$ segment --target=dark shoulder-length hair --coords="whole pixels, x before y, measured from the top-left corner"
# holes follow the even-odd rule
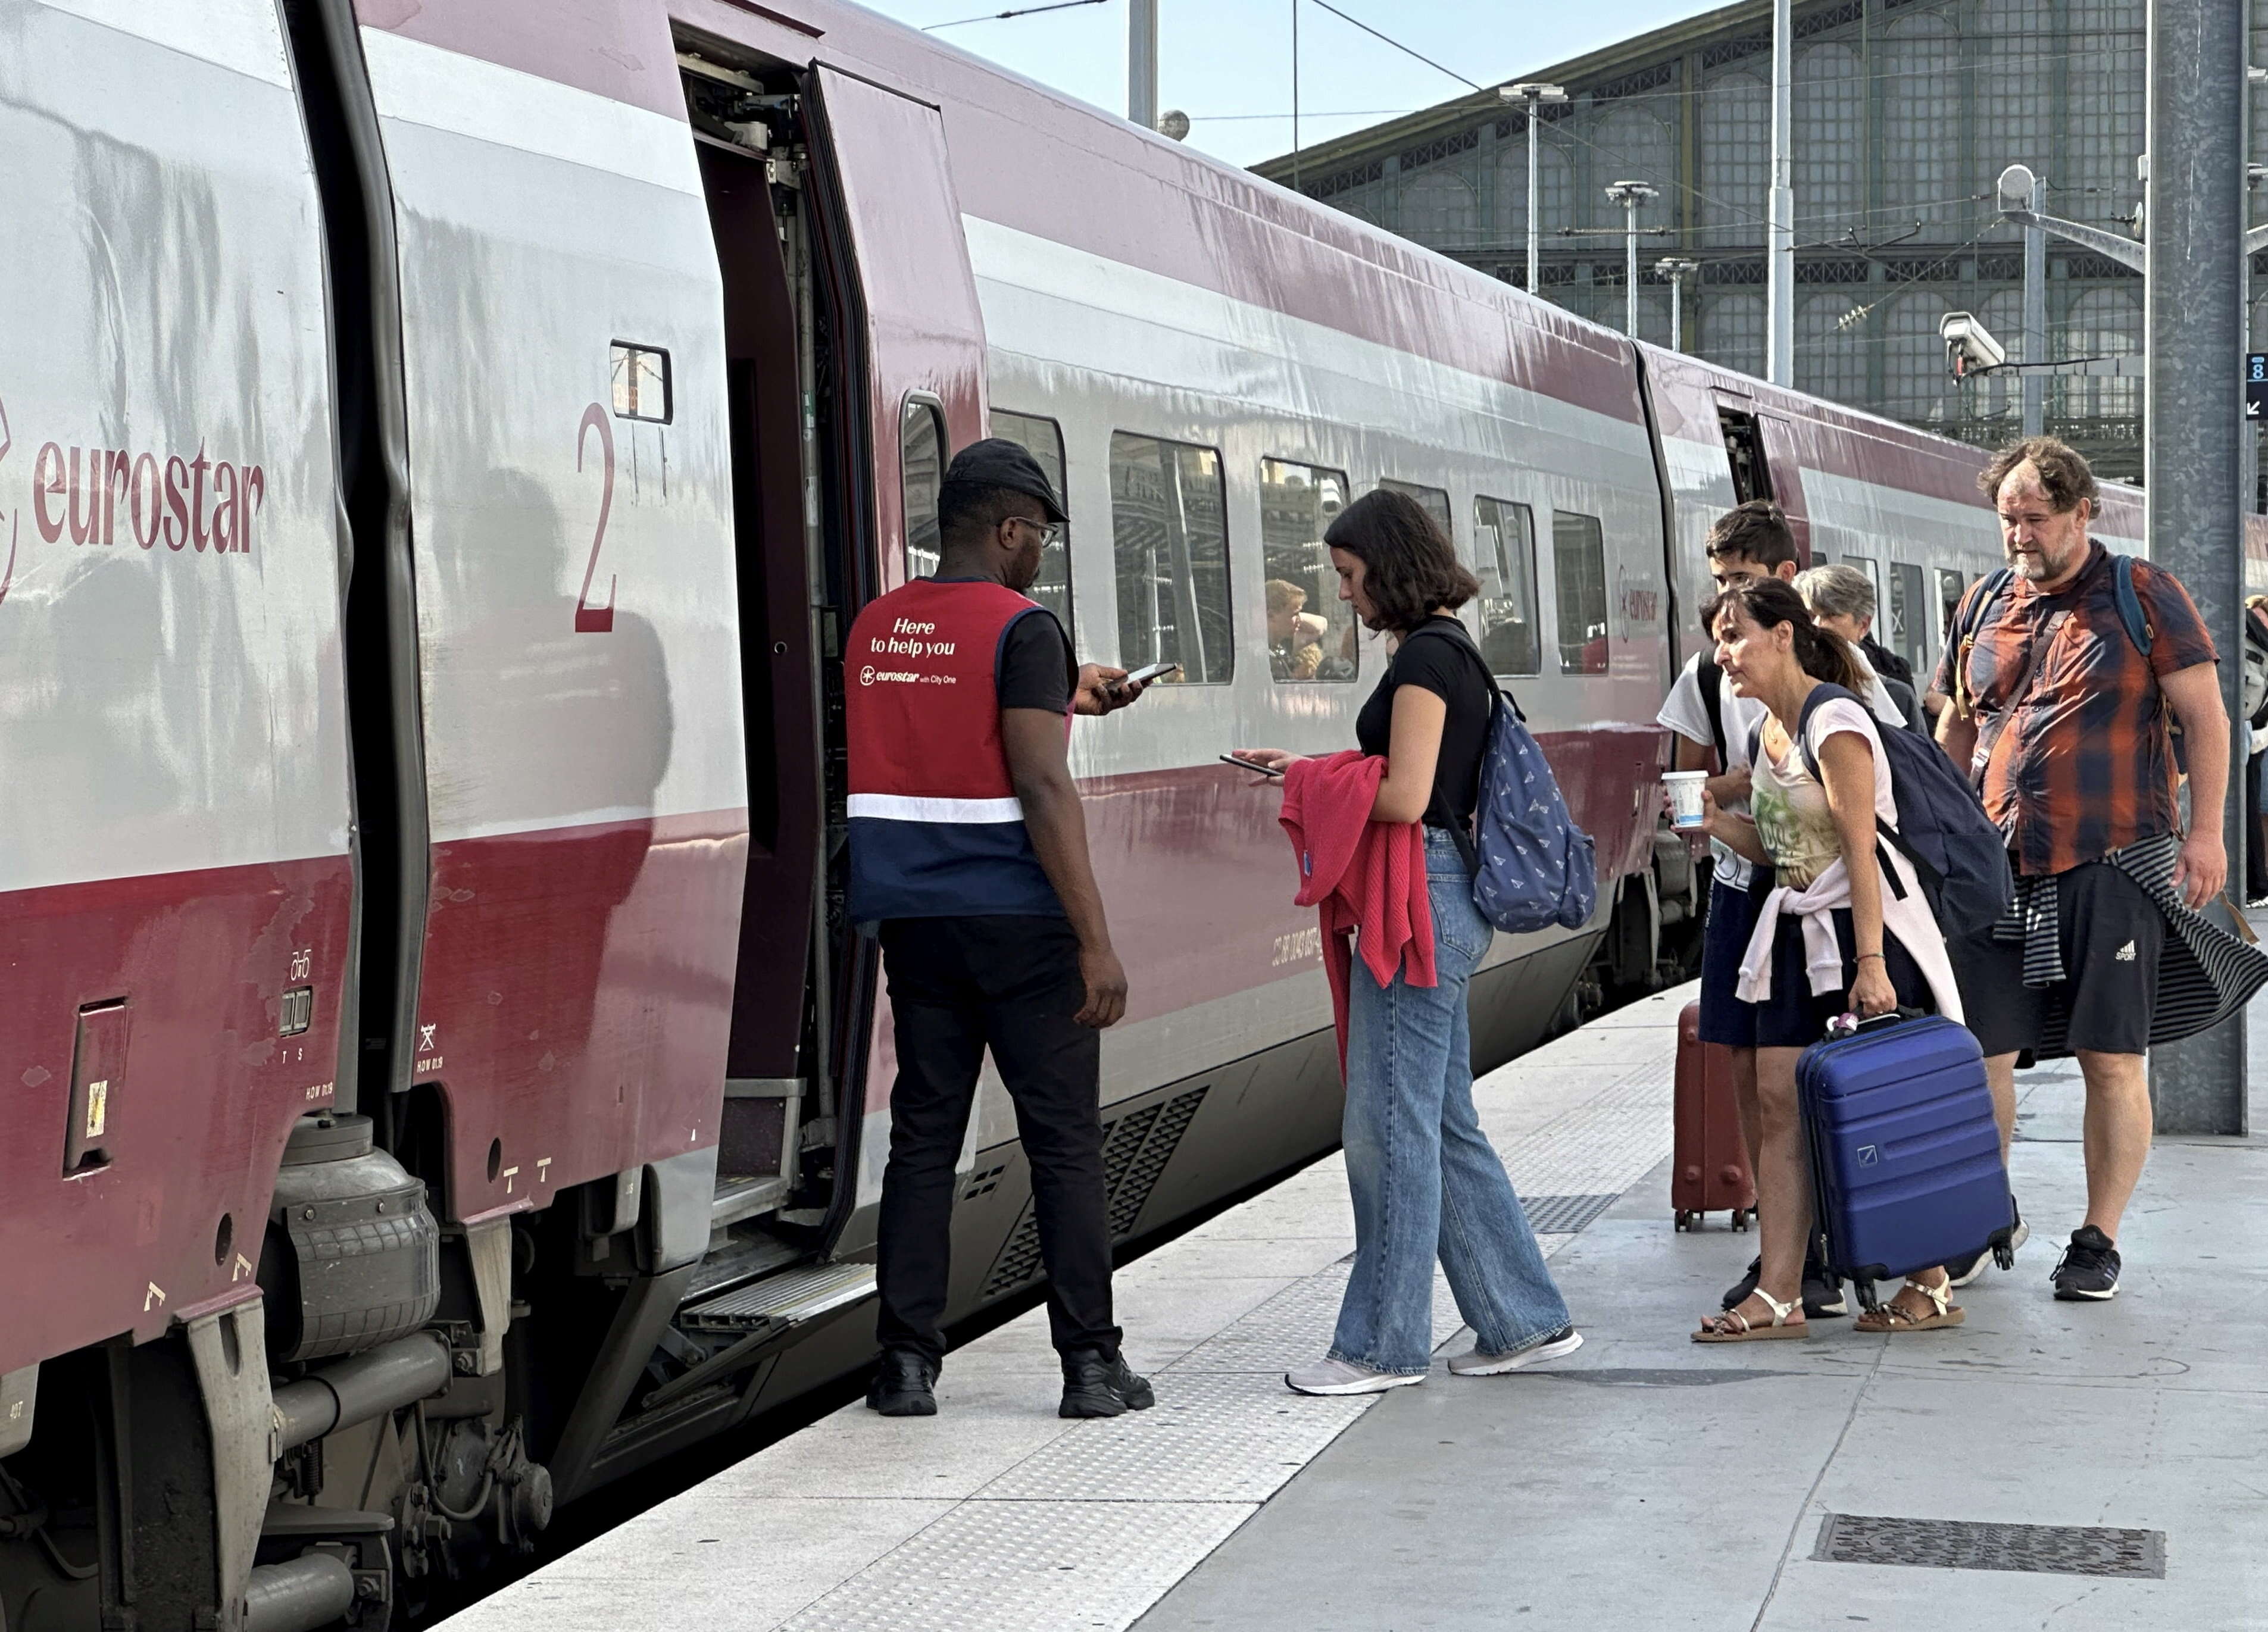
[[[1705,624],[1713,636],[1721,617],[1729,611],[1742,615],[1767,630],[1784,623],[1793,628],[1793,652],[1803,671],[1815,679],[1863,694],[1864,683],[1859,660],[1850,645],[1838,636],[1818,625],[1800,594],[1791,584],[1776,577],[1744,577],[1729,580],[1705,610]]]
[[[1364,591],[1374,611],[1365,621],[1373,629],[1407,633],[1423,625],[1434,608],[1455,609],[1479,593],[1479,581],[1459,562],[1443,529],[1424,508],[1408,496],[1381,488],[1354,501],[1331,523],[1322,541],[1364,562]]]

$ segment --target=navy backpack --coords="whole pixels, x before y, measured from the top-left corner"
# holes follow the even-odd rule
[[[1574,930],[1588,923],[1596,907],[1597,891],[1594,842],[1574,824],[1551,768],[1513,699],[1498,687],[1477,650],[1461,629],[1421,629],[1454,642],[1480,668],[1493,700],[1490,733],[1481,768],[1475,836],[1453,823],[1450,828],[1473,875],[1473,899],[1477,910],[1496,929],[1514,933],[1535,931],[1555,924]]]
[[[1941,934],[1949,939],[1984,932],[1999,919],[2014,897],[2014,886],[2006,839],[1986,814],[1977,796],[1947,754],[1934,743],[1903,729],[1878,731],[1889,768],[1900,824],[1878,823],[1878,831],[1914,864]],[[1814,778],[1821,772],[1803,733],[1815,709],[1837,697],[1867,708],[1866,702],[1844,687],[1822,682],[1807,696],[1793,735]],[[1760,726],[1750,740],[1751,763],[1757,758]]]

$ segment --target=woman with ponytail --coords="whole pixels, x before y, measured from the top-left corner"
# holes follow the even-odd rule
[[[1795,590],[1779,579],[1750,577],[1730,582],[1705,614],[1717,639],[1716,659],[1737,696],[1760,701],[1767,709],[1752,758],[1751,817],[1727,815],[1704,803],[1707,832],[1753,862],[1773,869],[1773,885],[1742,962],[1736,993],[1756,1011],[1760,1261],[1755,1286],[1722,1314],[1708,1316],[1694,1337],[1707,1343],[1808,1336],[1800,1285],[1813,1213],[1794,1079],[1798,1057],[1838,1012],[1871,1016],[1907,1005],[1962,1018],[1951,968],[1922,891],[1904,857],[1876,838],[1876,822],[1897,822],[1891,776],[1874,719],[1855,695],[1866,674],[1848,643],[1816,624]],[[1964,1312],[1947,1303],[1947,1275],[1935,1268],[1917,1273],[1890,1302],[1856,1322],[1860,1330],[1904,1332],[1961,1324]]]

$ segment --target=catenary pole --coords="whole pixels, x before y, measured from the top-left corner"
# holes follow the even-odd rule
[[[2036,365],[2048,361],[2046,337],[2046,299],[2045,228],[2036,224],[2023,226],[2023,265],[2021,362]],[[2028,371],[2021,375],[2022,435],[2028,437],[2041,436],[2044,428],[2045,373]],[[2045,179],[2035,176],[2030,193],[2030,208],[2035,217],[2045,214],[2047,204]]]
[[[2223,821],[2233,891],[2244,889],[2243,776],[2248,741],[2241,709],[2243,558],[2239,489],[2242,411],[2240,361],[2243,335],[2242,259],[2245,228],[2246,7],[2228,0],[2150,0],[2148,12],[2146,151],[2152,155],[2146,195],[2145,481],[2149,555],[2186,584],[2222,657],[2218,674],[2232,724],[2232,778],[2223,811],[2198,816]],[[2242,1135],[2246,1130],[2246,1027],[2242,1011],[2220,1028],[2151,1052],[2154,1128],[2161,1134]]]
[[[1540,254],[1539,139],[1540,106],[1545,103],[1565,103],[1569,98],[1562,86],[1543,82],[1521,82],[1499,88],[1498,96],[1504,102],[1523,104],[1526,116],[1527,174],[1526,289],[1531,295],[1540,295]]]
[[[1793,316],[1794,281],[1792,174],[1792,0],[1774,0],[1771,36],[1772,92],[1769,187],[1766,212],[1769,230],[1767,278],[1767,379],[1775,385],[1793,386]]]
[[[1158,116],[1158,24],[1157,0],[1129,0],[1128,120],[1146,129],[1156,129]]]

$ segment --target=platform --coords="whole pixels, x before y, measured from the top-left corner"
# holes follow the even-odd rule
[[[1141,1628],[1143,1632],[1411,1632],[1417,1628],[2257,1628],[2268,1585],[2268,1138],[2161,1140],[2124,1228],[2125,1290],[2107,1306],[2055,1304],[2046,1279],[2081,1198],[2077,1072],[2065,1065],[2022,1074],[2014,1187],[2037,1233],[2016,1264],[1967,1290],[1965,1328],[1888,1340],[1826,1320],[1808,1342],[1699,1349],[1685,1333],[1754,1250],[1749,1234],[1672,1231],[1667,1194],[1671,1058],[1680,990],[1619,1011],[1493,1073],[1476,1088],[1482,1118],[1535,1213],[1587,1346],[1550,1371],[1428,1384],[1360,1400],[1309,1400],[1285,1392],[1279,1372],[1325,1347],[1353,1241],[1340,1163],[1329,1159],[1126,1268],[1117,1283],[1130,1358],[1155,1378],[1159,1408],[1108,1422],[1061,1422],[1043,1312],[1035,1311],[949,1356],[936,1420],[885,1421],[853,1405],[628,1523],[444,1623],[451,1632],[595,1632],[711,1625],[745,1631]],[[1444,1290],[1437,1298],[1445,1354],[1465,1345]]]

